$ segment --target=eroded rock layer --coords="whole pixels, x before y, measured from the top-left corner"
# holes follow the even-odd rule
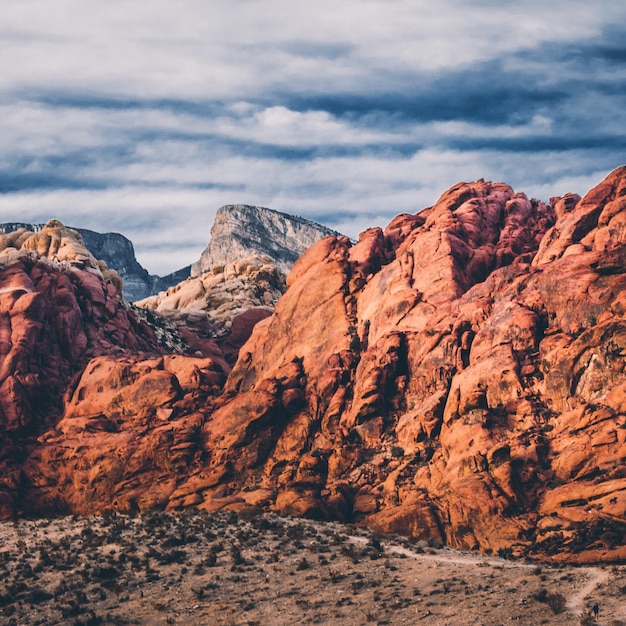
[[[85,229],[71,229],[80,236],[84,246],[94,257],[106,263],[109,269],[114,270],[123,280],[122,292],[124,297],[129,303],[167,289],[188,277],[190,272],[190,265],[164,277],[149,274],[147,270],[140,265],[136,258],[132,242],[122,235],[117,233],[100,233]],[[37,234],[49,225],[11,222],[0,224],[0,234],[10,234],[19,230],[22,234],[26,231]]]
[[[14,510],[37,512],[196,506],[213,509],[258,505],[295,515],[346,520],[461,547],[498,550],[584,561],[626,558],[626,260],[626,169],[618,169],[583,198],[571,195],[553,199],[548,207],[500,183],[479,182],[454,186],[432,207],[416,215],[400,215],[385,229],[368,229],[355,246],[344,237],[328,237],[313,245],[295,264],[273,315],[257,323],[227,380],[219,353],[192,364],[167,357],[101,357],[89,363],[67,390],[60,417],[19,464],[20,487],[12,492]]]
[[[164,328],[152,328],[120,298],[121,281],[118,274],[90,255],[77,231],[65,228],[59,221],[52,221],[36,233],[23,229],[0,236],[0,432],[0,516],[10,516],[28,506],[33,485],[30,476],[24,472],[24,459],[33,450],[37,451],[67,410],[67,402],[73,397],[76,380],[92,358],[108,355],[122,372],[118,377],[111,375],[105,382],[92,375],[93,386],[89,388],[90,408],[106,402],[108,409],[100,413],[94,410],[85,421],[84,428],[89,433],[97,423],[102,426],[101,434],[115,428],[115,421],[106,422],[109,413],[118,405],[123,414],[137,414],[141,404],[158,402],[159,377],[154,375],[128,396],[129,386],[139,375],[117,363],[129,355],[142,363],[142,372],[152,366],[142,360],[148,357],[180,349],[180,342]],[[45,513],[68,510],[65,487],[58,464],[44,454],[42,465],[48,465],[53,495],[46,501],[40,489],[29,511]],[[198,362],[201,368],[206,366],[205,361],[177,355],[175,369],[179,370]],[[71,451],[72,462],[83,464],[84,442]],[[103,496],[82,508],[103,506]],[[180,392],[180,383],[172,382],[172,388]],[[81,387],[75,391],[81,397],[86,391]],[[92,362],[87,371],[93,373],[96,369]],[[117,393],[103,393],[108,389],[117,389]],[[158,362],[152,369],[164,369]],[[102,439],[93,443],[102,448]]]
[[[235,319],[254,309],[261,318],[271,314],[274,306],[285,290],[285,276],[268,256],[253,255],[222,266],[215,266],[210,270],[198,276],[190,277],[165,291],[135,303],[138,307],[155,310],[183,330],[190,328],[196,335],[210,337],[224,337],[232,334]]]

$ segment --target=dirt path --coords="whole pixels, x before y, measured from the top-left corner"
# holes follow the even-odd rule
[[[482,567],[486,565],[518,569],[535,569],[537,565],[473,555],[461,556],[457,553],[445,554],[440,551],[436,554],[417,553],[409,549],[399,546],[385,546],[386,551],[422,561],[439,562],[457,564],[463,564]],[[569,612],[579,615],[583,612],[586,598],[593,593],[598,586],[608,580],[610,574],[602,569],[593,567],[579,569],[581,574],[586,574],[589,578],[576,593],[568,595],[566,607]],[[350,540],[355,543],[362,544],[367,543],[367,539],[363,537],[351,536]]]
[[[497,559],[480,555],[473,555],[471,554],[463,555],[457,551],[453,551],[449,554],[445,553],[446,548],[441,549],[435,554],[420,553],[400,546],[391,546],[383,544],[385,551],[424,561],[429,561],[480,566],[488,565],[493,566],[520,569],[534,569],[537,565],[501,559]],[[350,536],[350,539],[353,543],[364,544],[368,543],[368,539],[364,537],[354,536]]]
[[[583,612],[585,598],[592,594],[597,587],[608,580],[609,576],[609,572],[599,568],[584,568],[582,571],[588,574],[589,578],[581,589],[576,593],[568,598],[567,603],[567,609],[571,612],[578,614]]]

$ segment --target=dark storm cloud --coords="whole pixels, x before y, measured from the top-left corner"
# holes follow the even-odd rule
[[[355,50],[354,46],[346,44],[340,44],[306,41],[291,41],[278,46],[277,49],[298,57],[319,59],[336,60],[348,56]],[[256,46],[252,48],[262,53],[263,46]]]
[[[0,221],[59,218],[76,226],[120,231],[130,236],[152,271],[169,271],[194,260],[206,243],[215,210],[222,204],[241,202],[260,204],[320,221],[354,236],[369,225],[385,225],[396,213],[428,207],[452,183],[484,177],[504,181],[537,197],[585,191],[610,170],[626,162],[626,8],[616,0],[598,6],[577,1],[521,0],[513,6],[489,0],[473,3],[445,0],[437,4],[408,0],[311,4],[281,1],[216,3],[184,0],[174,10],[166,0],[133,3],[65,0],[62,6],[33,0],[29,9],[23,2],[7,5],[0,33],[4,46],[0,70]],[[179,249],[168,261],[166,251]]]
[[[320,96],[284,98],[294,110],[324,110],[335,116],[373,124],[387,124],[397,127],[408,122],[425,123],[436,121],[454,121],[458,120],[487,125],[494,125],[510,123],[518,124],[528,120],[539,109],[546,106],[554,106],[571,96],[568,92],[558,89],[550,89],[521,85],[511,79],[511,75],[495,72],[491,81],[481,74],[449,76],[427,84],[416,77],[411,86],[405,87],[400,91],[375,95],[343,94]]]
[[[397,87],[396,91],[378,92],[320,94],[284,93],[279,96],[285,105],[299,111],[324,110],[335,116],[372,125],[400,126],[408,122],[427,123],[433,121],[464,121],[488,126],[505,124],[518,125],[530,120],[537,112],[548,109],[556,113],[564,110],[564,106],[580,97],[581,93],[595,94],[599,97],[614,96],[623,104],[626,100],[626,75],[625,71],[626,48],[599,44],[595,40],[563,47],[549,42],[535,49],[518,52],[465,69],[451,71],[433,76],[428,73],[412,75],[399,75],[395,81]],[[576,113],[583,119],[594,113],[585,108]],[[626,40],[626,28],[622,35]],[[621,74],[615,75],[616,68]]]
[[[60,175],[53,173],[4,172],[0,170],[0,193],[7,194],[27,190],[74,189],[79,189],[100,190],[108,188],[109,184],[103,181],[95,181],[89,180],[83,177],[78,178]]]
[[[461,138],[448,140],[446,143],[447,147],[462,150],[468,149],[481,151],[486,150],[513,153],[536,152],[564,152],[585,150],[594,152],[621,151],[626,150],[626,135],[620,136],[607,135],[605,136],[579,137],[558,136],[554,137],[533,136],[528,137],[511,139],[501,138],[491,138],[467,140]]]
[[[25,100],[31,100],[53,109],[77,109],[111,111],[140,111],[161,110],[179,114],[188,114],[200,117],[211,117],[223,111],[226,103],[222,101],[215,101],[205,100],[199,101],[169,98],[165,99],[144,98],[112,97],[99,94],[88,94],[46,91],[42,93],[31,91],[18,94]]]

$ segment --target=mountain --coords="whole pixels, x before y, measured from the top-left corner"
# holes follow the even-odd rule
[[[74,376],[82,371],[91,358],[107,354],[118,356],[130,353],[138,355],[157,355],[185,348],[175,332],[162,323],[159,333],[120,298],[121,280],[118,274],[93,257],[76,231],[66,228],[58,221],[52,220],[35,232],[21,229],[0,236],[0,428],[5,436],[2,446],[4,452],[20,439],[53,424],[63,408],[63,395]]]
[[[236,360],[238,348],[251,329],[250,323],[268,316],[286,288],[286,274],[302,253],[313,243],[326,236],[338,236],[336,232],[316,223],[265,208],[243,205],[227,205],[218,210],[211,232],[210,242],[198,262],[193,264],[190,277],[164,291],[136,302],[138,307],[154,310],[177,326],[190,345],[198,347],[197,337],[221,338],[219,342],[229,362]]]
[[[184,267],[166,276],[151,275],[136,259],[132,242],[119,233],[101,233],[81,228],[72,228],[81,236],[86,247],[96,258],[103,261],[120,275],[123,281],[123,296],[129,303],[155,296],[183,282],[190,276],[198,277],[216,268],[217,274],[223,266],[251,258],[261,258],[267,256],[282,274],[286,274],[297,259],[310,245],[322,237],[340,234],[312,221],[264,208],[244,205],[229,205],[219,208],[212,230],[210,242],[198,261],[191,266]],[[45,225],[26,223],[13,222],[0,224],[0,233],[10,233],[22,228],[32,232],[40,232]],[[163,306],[166,312],[171,311],[171,306]]]
[[[97,258],[105,262],[108,267],[116,271],[123,280],[123,296],[127,301],[132,302],[162,291],[188,277],[190,270],[189,266],[164,277],[149,274],[147,270],[137,262],[132,242],[121,234],[115,233],[101,233],[76,227],[74,230],[79,233],[87,249]],[[44,228],[44,224],[36,224],[12,222],[0,224],[0,233],[11,233],[21,228],[33,232],[39,232]]]
[[[136,302],[136,306],[146,310],[152,310],[175,325],[190,345],[202,351],[202,338],[216,338],[229,362],[235,362],[240,347],[249,336],[252,325],[272,313],[274,306],[286,289],[285,277],[270,257],[254,255],[222,266],[214,266],[212,270],[186,280],[158,294]]]
[[[12,450],[1,455],[0,512],[3,516],[72,512],[86,514],[110,508],[125,511],[193,506],[208,510],[262,507],[286,514],[345,521],[459,547],[570,561],[614,561],[626,558],[626,475],[624,471],[626,427],[626,167],[619,168],[582,198],[569,193],[546,204],[529,198],[503,183],[458,183],[420,214],[398,216],[386,228],[365,230],[356,244],[341,236],[321,238],[295,263],[273,313],[256,324],[231,370],[223,355],[146,354],[129,344],[115,351],[98,339],[78,342],[92,348],[58,384],[54,413],[21,389],[46,383],[48,353],[68,360],[74,335],[91,320],[91,297],[118,311],[116,298],[102,299],[103,280],[96,271],[80,274],[100,286],[74,300],[67,283],[75,269],[40,259],[45,246],[35,242],[18,254],[0,237],[0,273],[2,426]],[[56,286],[54,299],[36,285],[43,266]]]
[[[250,256],[268,256],[274,261],[280,271],[286,274],[297,259],[316,241],[327,236],[337,236],[339,233],[309,220],[265,208],[246,205],[227,205],[218,209],[211,231],[210,242],[198,261],[192,265],[191,276],[199,276],[217,266],[222,266]]]

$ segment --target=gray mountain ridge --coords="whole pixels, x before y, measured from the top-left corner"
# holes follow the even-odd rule
[[[275,262],[279,270],[287,274],[297,259],[316,241],[327,236],[338,236],[340,233],[313,221],[267,208],[251,205],[238,204],[222,206],[217,212],[214,223],[211,229],[211,240],[198,261],[191,266],[191,276],[198,276],[216,266],[222,266],[230,262],[253,255],[267,255]]]

